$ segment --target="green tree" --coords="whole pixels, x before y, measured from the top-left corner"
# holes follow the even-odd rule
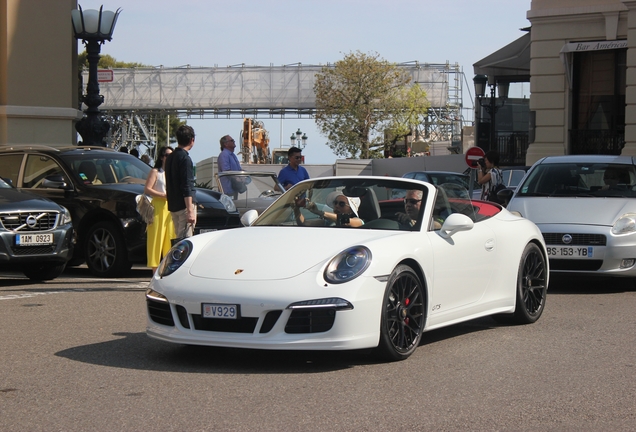
[[[169,129],[170,136],[170,143],[173,147],[176,142],[176,137],[175,133],[179,126],[187,124],[186,120],[181,120],[176,113],[169,115],[170,126],[168,130],[167,126],[168,122],[168,115],[161,115],[157,116],[155,120],[157,125],[157,150],[162,147],[166,145],[166,138]]]
[[[336,155],[358,158],[382,157],[382,151],[385,147],[384,129],[409,123],[405,120],[416,117],[426,103],[425,93],[417,85],[415,90],[410,91],[410,76],[395,65],[379,58],[378,53],[366,54],[359,52],[348,54],[332,67],[325,67],[317,74],[314,89],[316,96],[316,122],[321,132],[329,138],[328,144]],[[414,113],[406,115],[411,108]]]
[[[385,129],[391,132],[385,135],[384,149],[386,152],[390,148],[395,148],[398,141],[402,141],[407,137],[412,135],[425,120],[430,104],[426,96],[426,91],[417,83],[409,87],[401,88],[394,102],[397,104],[392,111],[392,117]]]
[[[146,67],[150,67],[141,63],[133,62],[126,62],[118,61],[110,55],[106,54],[101,54],[98,64],[98,68],[104,69],[123,68]],[[84,51],[78,55],[78,65],[81,74],[83,69],[88,69],[87,53],[88,52]]]

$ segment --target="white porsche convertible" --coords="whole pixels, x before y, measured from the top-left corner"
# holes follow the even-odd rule
[[[520,323],[534,323],[544,311],[549,273],[546,248],[540,231],[531,221],[514,215],[496,204],[470,200],[467,193],[458,195],[457,185],[437,186],[416,180],[363,176],[321,178],[297,183],[259,216],[251,209],[241,219],[247,227],[200,234],[177,243],[161,263],[147,290],[147,335],[171,343],[259,349],[305,350],[345,350],[377,347],[377,352],[390,361],[407,358],[418,346],[425,331],[489,315],[499,320]],[[403,200],[392,198],[402,189]]]

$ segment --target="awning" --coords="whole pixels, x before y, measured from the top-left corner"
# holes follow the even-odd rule
[[[563,62],[570,90],[572,88],[573,82],[572,53],[579,52],[586,52],[603,50],[622,49],[626,49],[628,46],[627,40],[612,40],[608,41],[574,42],[566,43],[562,48],[559,54],[562,62]]]
[[[530,33],[528,33],[481,60],[473,64],[475,74],[486,74],[489,78],[489,82],[493,78],[507,80],[511,82],[530,82]]]

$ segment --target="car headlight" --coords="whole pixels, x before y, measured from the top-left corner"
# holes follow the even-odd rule
[[[636,213],[628,213],[621,216],[613,225],[611,230],[612,234],[625,234],[632,233],[636,231]]]
[[[234,202],[228,195],[222,194],[219,200],[225,207],[228,212],[235,212],[236,208]]]
[[[324,279],[328,282],[335,284],[347,282],[354,279],[364,272],[371,263],[371,253],[369,249],[363,246],[354,246],[338,254],[330,261],[325,270],[324,275]]]
[[[63,225],[72,223],[72,220],[71,215],[68,209],[63,206],[59,206],[62,208],[61,219],[61,224]]]
[[[187,260],[193,249],[192,244],[189,240],[182,240],[171,249],[161,262],[158,271],[159,276],[164,277],[173,273]]]

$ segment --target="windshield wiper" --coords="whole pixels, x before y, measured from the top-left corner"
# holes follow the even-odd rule
[[[544,193],[535,192],[533,193],[523,193],[519,194],[519,196],[526,197],[534,197],[532,196],[541,197],[547,197],[554,196],[554,194]]]

